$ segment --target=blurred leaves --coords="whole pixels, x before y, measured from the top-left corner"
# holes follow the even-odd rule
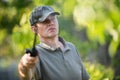
[[[71,13],[73,12],[74,8],[74,7],[76,4],[76,0],[72,1],[73,0],[65,0],[63,4],[63,6],[60,6],[64,9],[62,11],[64,16],[68,17],[72,15]]]
[[[93,63],[85,63],[85,65],[87,68],[87,70],[90,76],[90,80],[112,80],[113,78],[113,70],[110,68],[105,68],[104,66],[97,63],[91,64]]]
[[[4,29],[5,30],[0,30],[0,35],[1,33],[0,38],[0,43],[1,45],[6,35],[6,30]]]
[[[94,0],[90,1],[86,0],[78,0],[78,5],[75,7],[74,12],[74,19],[77,24],[87,28],[87,35],[89,39],[89,40],[100,43],[102,45],[106,43],[108,41],[110,41],[105,37],[108,36],[112,36],[111,44],[111,46],[113,42],[115,42],[118,44],[114,44],[115,49],[110,46],[109,48],[111,49],[109,49],[112,55],[113,54],[116,52],[117,46],[119,44],[120,44],[119,40],[119,36],[120,34],[118,32],[118,28],[120,24],[120,14],[119,16],[120,11],[116,5],[115,5],[113,0],[107,1],[109,0]]]

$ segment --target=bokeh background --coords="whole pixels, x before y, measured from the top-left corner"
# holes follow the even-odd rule
[[[48,5],[52,6],[55,10],[61,13],[61,14],[58,18],[60,26],[60,36],[64,37],[67,40],[75,44],[79,52],[85,66],[87,70],[90,75],[91,80],[120,80],[120,0],[0,0],[0,80],[20,80],[18,75],[17,68],[18,63],[20,59],[24,53],[26,48],[31,48],[33,43],[34,35],[31,30],[30,27],[29,20],[29,16],[33,8],[40,5]],[[39,43],[39,38],[37,41],[38,45]]]

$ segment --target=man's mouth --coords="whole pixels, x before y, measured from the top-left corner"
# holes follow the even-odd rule
[[[57,29],[53,28],[51,28],[47,30],[49,31],[52,32],[50,31],[55,31]]]

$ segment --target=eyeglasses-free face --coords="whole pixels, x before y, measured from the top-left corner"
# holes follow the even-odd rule
[[[53,37],[54,37],[58,35],[59,30],[59,26],[57,18],[55,15],[50,15],[44,20],[46,21],[40,22],[37,23],[38,33],[40,36],[45,38],[50,37],[48,38]]]

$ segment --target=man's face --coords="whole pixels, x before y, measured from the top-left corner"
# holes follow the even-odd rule
[[[57,19],[55,15],[49,15],[46,19],[45,21],[37,23],[38,31],[38,35],[42,38],[51,38],[57,36],[59,31],[58,27],[58,23]]]

